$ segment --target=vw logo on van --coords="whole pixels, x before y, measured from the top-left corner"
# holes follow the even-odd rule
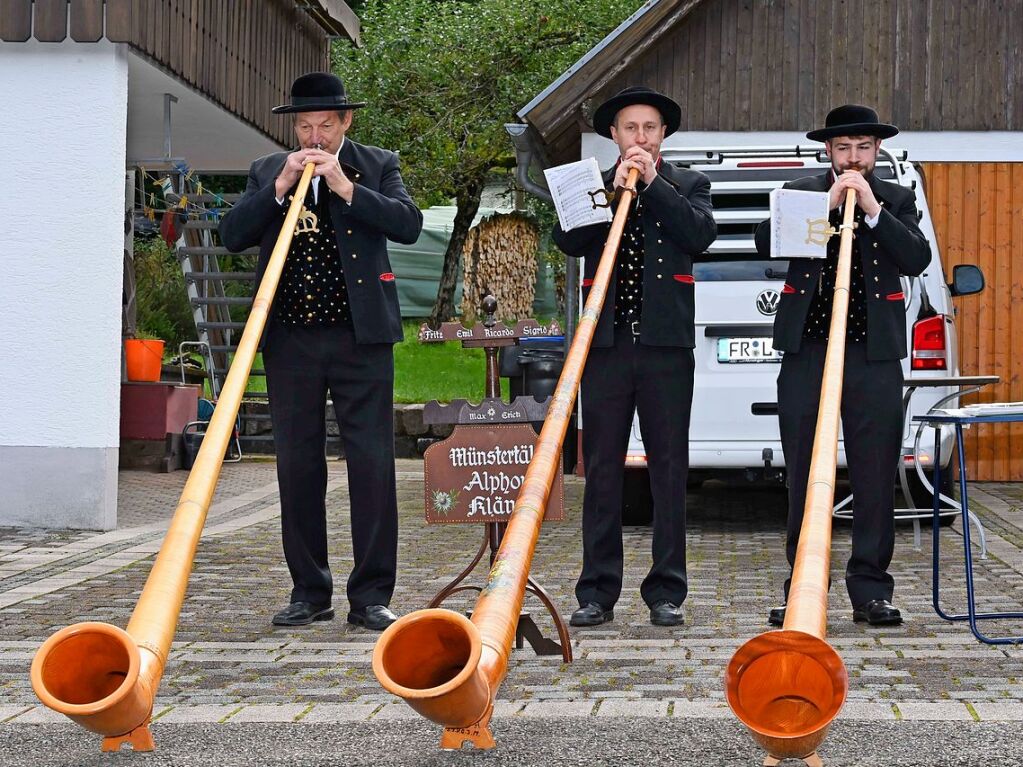
[[[760,291],[756,299],[756,307],[759,312],[767,317],[776,314],[780,299],[780,295],[778,291],[771,289]]]

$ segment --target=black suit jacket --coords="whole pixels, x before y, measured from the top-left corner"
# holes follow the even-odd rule
[[[918,276],[929,264],[931,256],[929,243],[919,228],[915,196],[911,189],[870,176],[868,182],[882,208],[877,225],[873,228],[862,222],[854,232],[862,261],[867,307],[867,358],[871,360],[897,360],[907,356],[905,305],[900,275]],[[818,284],[824,259],[791,259],[774,324],[774,347],[785,352],[797,352],[801,345],[806,317]],[[784,188],[820,192],[828,191],[833,183],[831,171],[822,175],[801,178],[786,184]],[[758,252],[763,258],[770,255],[770,218],[758,226],[755,237]]]
[[[713,218],[709,180],[704,174],[662,162],[653,183],[639,189],[643,204],[644,268],[640,341],[646,345],[691,348],[695,347],[693,259],[706,250],[716,237],[716,224]],[[553,231],[554,242],[569,256],[584,258],[583,298],[587,298],[611,225],[605,222],[564,232],[557,223]],[[617,261],[596,328],[593,347],[611,347],[614,341],[614,297]],[[605,185],[610,190],[615,174],[615,167],[603,173]]]
[[[403,338],[395,280],[389,262],[386,244],[387,239],[406,244],[414,243],[421,232],[423,217],[406,190],[399,171],[398,157],[394,152],[357,143],[346,137],[338,158],[355,187],[351,204],[332,194],[330,198],[330,210],[342,263],[357,343],[396,343]],[[224,246],[235,252],[259,245],[260,250],[256,280],[261,280],[285,218],[288,206],[277,203],[274,183],[285,163],[288,153],[281,152],[262,157],[252,164],[245,193],[220,222],[219,233]],[[324,194],[327,186],[321,179],[319,193]]]

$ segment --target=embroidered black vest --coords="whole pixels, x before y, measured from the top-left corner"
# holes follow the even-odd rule
[[[352,325],[346,284],[334,229],[329,210],[329,197],[332,193],[321,178],[319,182],[319,201],[315,203],[312,183],[307,194],[305,206],[292,240],[275,303],[275,319],[282,324],[308,326]]]

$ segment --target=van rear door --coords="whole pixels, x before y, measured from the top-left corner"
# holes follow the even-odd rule
[[[775,466],[782,462],[777,415],[776,381],[781,359],[772,347],[773,321],[788,263],[759,257],[752,239],[756,226],[768,216],[767,204],[769,191],[785,182],[775,169],[754,171],[732,167],[699,168],[711,178],[715,218],[718,225],[718,238],[693,267],[696,280],[696,321],[695,380],[690,439],[691,465],[695,468],[740,468],[762,465],[763,448],[772,448]]]

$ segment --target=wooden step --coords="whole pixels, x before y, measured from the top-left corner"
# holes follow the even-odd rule
[[[210,297],[191,298],[190,302],[192,306],[210,305],[225,306],[249,306],[252,302],[252,297],[216,296]]]
[[[221,246],[210,246],[206,247],[194,246],[189,247],[181,247],[177,249],[178,257],[191,256],[214,255],[212,256],[228,255],[237,256],[241,255],[248,256],[259,256],[259,248],[251,248],[236,252],[232,252],[228,248]]]
[[[212,281],[220,280],[223,281],[255,281],[256,277],[256,272],[213,272],[198,271],[186,273],[186,279],[193,282]]]

